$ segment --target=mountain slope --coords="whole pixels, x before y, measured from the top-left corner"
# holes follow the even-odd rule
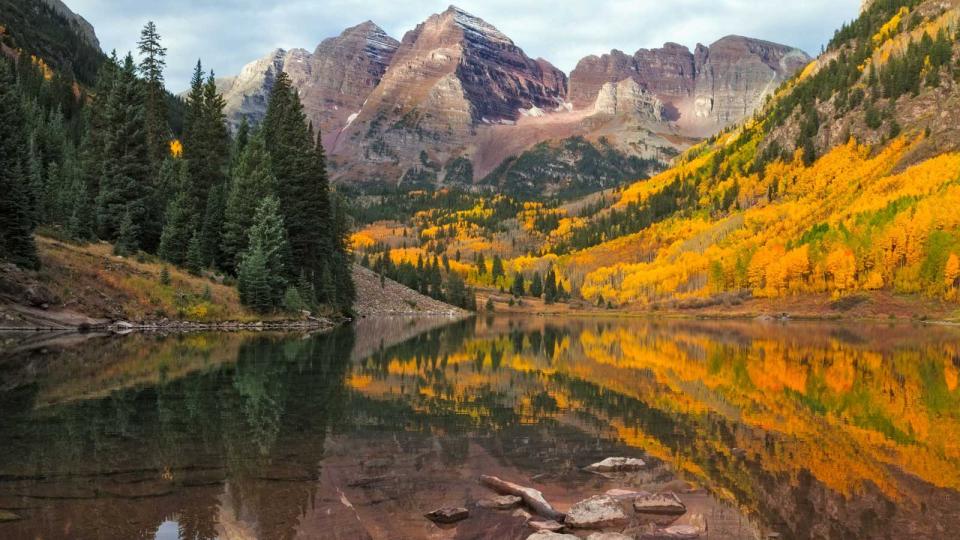
[[[84,84],[92,85],[99,67],[105,59],[93,28],[86,20],[71,11],[60,0],[0,0],[0,54],[15,56],[21,51],[41,59],[56,71],[71,75]]]
[[[691,305],[725,301],[727,293],[746,291],[760,298],[817,295],[859,299],[861,294],[881,290],[957,301],[960,282],[960,165],[960,117],[960,52],[956,46],[960,1],[905,2],[879,1],[872,3],[855,23],[839,31],[827,52],[778,92],[777,98],[753,121],[687,153],[674,169],[624,190],[616,204],[556,242],[575,250],[561,259],[564,276],[588,301],[626,305],[647,305],[671,301]]]

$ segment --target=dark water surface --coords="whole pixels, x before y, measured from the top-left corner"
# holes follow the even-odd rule
[[[636,538],[670,524],[698,526],[702,538],[958,538],[960,533],[960,328],[899,325],[506,318],[449,323],[394,320],[368,321],[327,335],[217,334],[72,338],[39,345],[10,338],[0,353],[0,539],[473,539],[522,539],[531,533],[523,517],[475,505],[490,493],[476,482],[480,474],[491,474],[538,488],[562,511],[577,501],[613,488],[677,493],[688,512],[674,521],[630,524]],[[640,457],[650,465],[643,471],[606,477],[582,472],[584,466],[610,456]],[[448,504],[470,507],[472,517],[453,527],[440,528],[423,518],[422,513]]]

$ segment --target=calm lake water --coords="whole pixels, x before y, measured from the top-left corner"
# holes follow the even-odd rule
[[[26,539],[523,539],[532,532],[520,516],[476,506],[477,501],[492,495],[476,481],[484,473],[538,488],[559,509],[614,488],[676,493],[688,509],[677,521],[631,524],[637,537],[667,525],[707,525],[701,538],[891,538],[958,538],[960,531],[960,328],[897,325],[511,318],[501,317],[449,324],[433,321],[369,320],[327,335],[221,334],[69,338],[45,344],[9,339],[0,358],[0,539]],[[640,457],[649,464],[643,471],[603,476],[583,472],[582,467],[610,456]],[[456,526],[440,528],[422,515],[443,505],[467,506],[472,516]]]

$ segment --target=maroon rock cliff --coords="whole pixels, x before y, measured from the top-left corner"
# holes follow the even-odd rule
[[[716,131],[749,115],[781,83],[811,60],[805,53],[793,48],[764,41],[729,35],[708,47],[699,44],[694,52],[681,45],[669,43],[658,49],[640,49],[631,57],[616,49],[601,56],[589,56],[580,61],[569,77],[569,100],[578,108],[591,106],[604,84],[632,79],[664,103],[664,120],[677,123],[681,130],[692,135],[705,135]]]

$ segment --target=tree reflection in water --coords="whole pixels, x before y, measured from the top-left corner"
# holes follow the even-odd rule
[[[274,538],[315,537],[334,523],[343,533],[377,535],[394,527],[416,536],[426,527],[417,510],[440,496],[476,497],[471,476],[497,467],[526,480],[537,478],[552,497],[601,489],[600,481],[579,471],[584,464],[615,453],[645,456],[658,471],[633,482],[667,482],[675,476],[707,491],[712,508],[723,507],[748,522],[742,537],[772,529],[789,538],[939,537],[960,525],[960,334],[952,328],[893,326],[625,320],[518,320],[501,317],[453,324],[414,335],[407,329],[397,331],[399,343],[369,346],[370,336],[346,328],[325,336],[199,335],[162,338],[142,336],[97,341],[79,349],[16,358],[1,363],[0,440],[9,441],[0,457],[0,503],[25,519],[0,525],[2,538],[148,538],[175,521],[181,538],[203,539],[227,536]]]

